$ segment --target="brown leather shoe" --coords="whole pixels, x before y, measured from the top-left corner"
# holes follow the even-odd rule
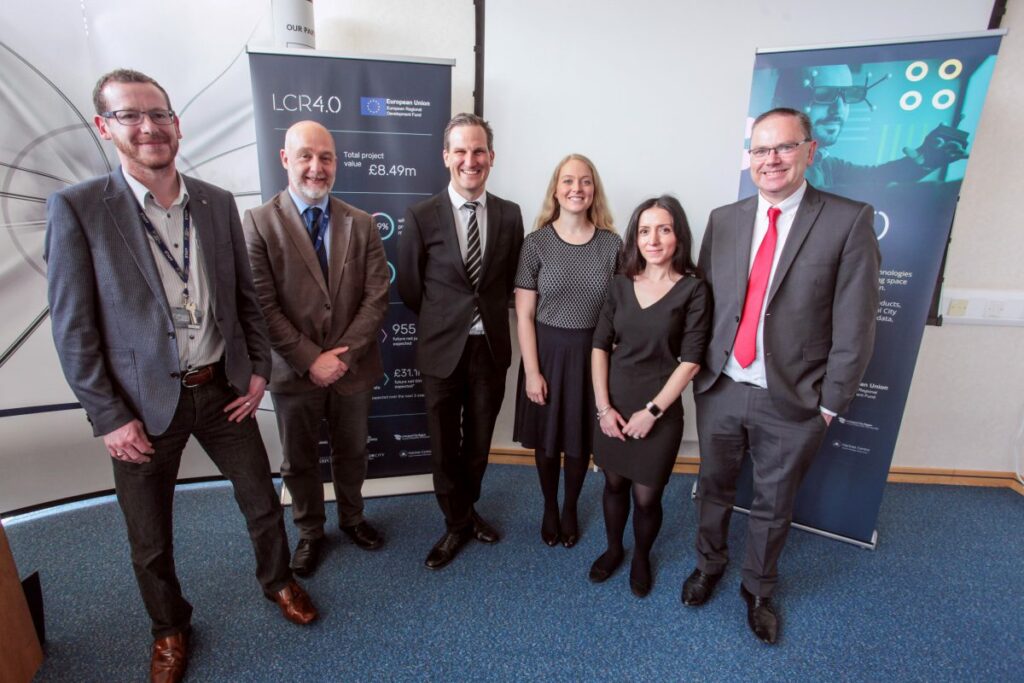
[[[150,668],[150,677],[151,683],[177,683],[183,679],[187,664],[187,657],[188,637],[186,633],[179,633],[155,640],[152,647],[152,654]]]
[[[285,618],[298,625],[305,625],[315,620],[318,614],[308,595],[300,585],[293,580],[277,593],[270,597],[280,608]]]

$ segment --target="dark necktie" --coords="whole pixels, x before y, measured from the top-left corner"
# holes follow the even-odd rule
[[[326,283],[328,266],[326,250],[325,238],[321,238],[317,245],[322,210],[318,207],[308,207],[303,213],[306,228],[314,247]]]
[[[756,357],[756,347],[757,329],[771,271],[777,242],[777,219],[782,211],[776,207],[770,207],[768,211],[768,229],[758,249],[749,275],[746,295],[741,319],[735,340],[733,352],[738,363],[744,368],[748,367]]]
[[[469,211],[469,220],[467,230],[467,254],[465,262],[466,271],[472,288],[476,290],[479,283],[482,262],[479,229],[477,215],[478,202],[470,201],[463,204]],[[475,308],[471,325],[475,326],[480,320],[479,310]]]

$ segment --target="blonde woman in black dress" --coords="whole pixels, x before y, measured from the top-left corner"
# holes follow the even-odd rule
[[[521,359],[513,439],[533,450],[544,501],[541,536],[545,544],[572,547],[578,541],[577,503],[591,455],[595,408],[589,371],[592,335],[622,242],[614,230],[602,184],[593,163],[582,155],[570,154],[555,167],[534,231],[525,237],[515,282],[515,298]],[[557,502],[562,453],[565,457],[564,499],[560,516]]]
[[[632,498],[635,545],[630,572],[630,588],[639,598],[649,594],[652,584],[650,552],[662,522],[661,498],[678,453],[683,430],[682,392],[698,371],[704,353],[710,321],[711,299],[691,257],[692,237],[684,212],[677,199],[666,195],[640,203],[629,221],[621,259],[621,271],[611,284],[593,339],[592,374],[599,422],[594,441],[595,463],[605,471],[603,506],[608,548],[591,566],[589,580],[602,583],[614,572],[624,559],[623,536]]]

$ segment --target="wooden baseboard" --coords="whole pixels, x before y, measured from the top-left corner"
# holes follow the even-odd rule
[[[1024,496],[1024,487],[1012,472],[1000,472],[929,468],[891,467],[887,481],[895,483],[906,483],[1009,488]],[[530,449],[497,448],[491,450],[489,461],[504,464],[528,465],[533,463],[533,453]],[[673,469],[673,473],[696,474],[699,468],[699,458],[691,457],[679,457]]]

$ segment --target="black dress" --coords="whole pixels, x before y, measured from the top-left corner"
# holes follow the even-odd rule
[[[705,281],[695,277],[683,277],[660,299],[646,308],[641,308],[635,294],[632,279],[619,275],[612,282],[594,334],[593,347],[610,353],[609,390],[611,405],[626,420],[655,397],[681,362],[700,363],[703,359],[710,322],[710,298]],[[682,399],[677,399],[656,422],[646,438],[621,440],[604,435],[597,424],[594,434],[594,456],[597,466],[646,486],[660,487],[666,484],[679,451],[683,429]]]

